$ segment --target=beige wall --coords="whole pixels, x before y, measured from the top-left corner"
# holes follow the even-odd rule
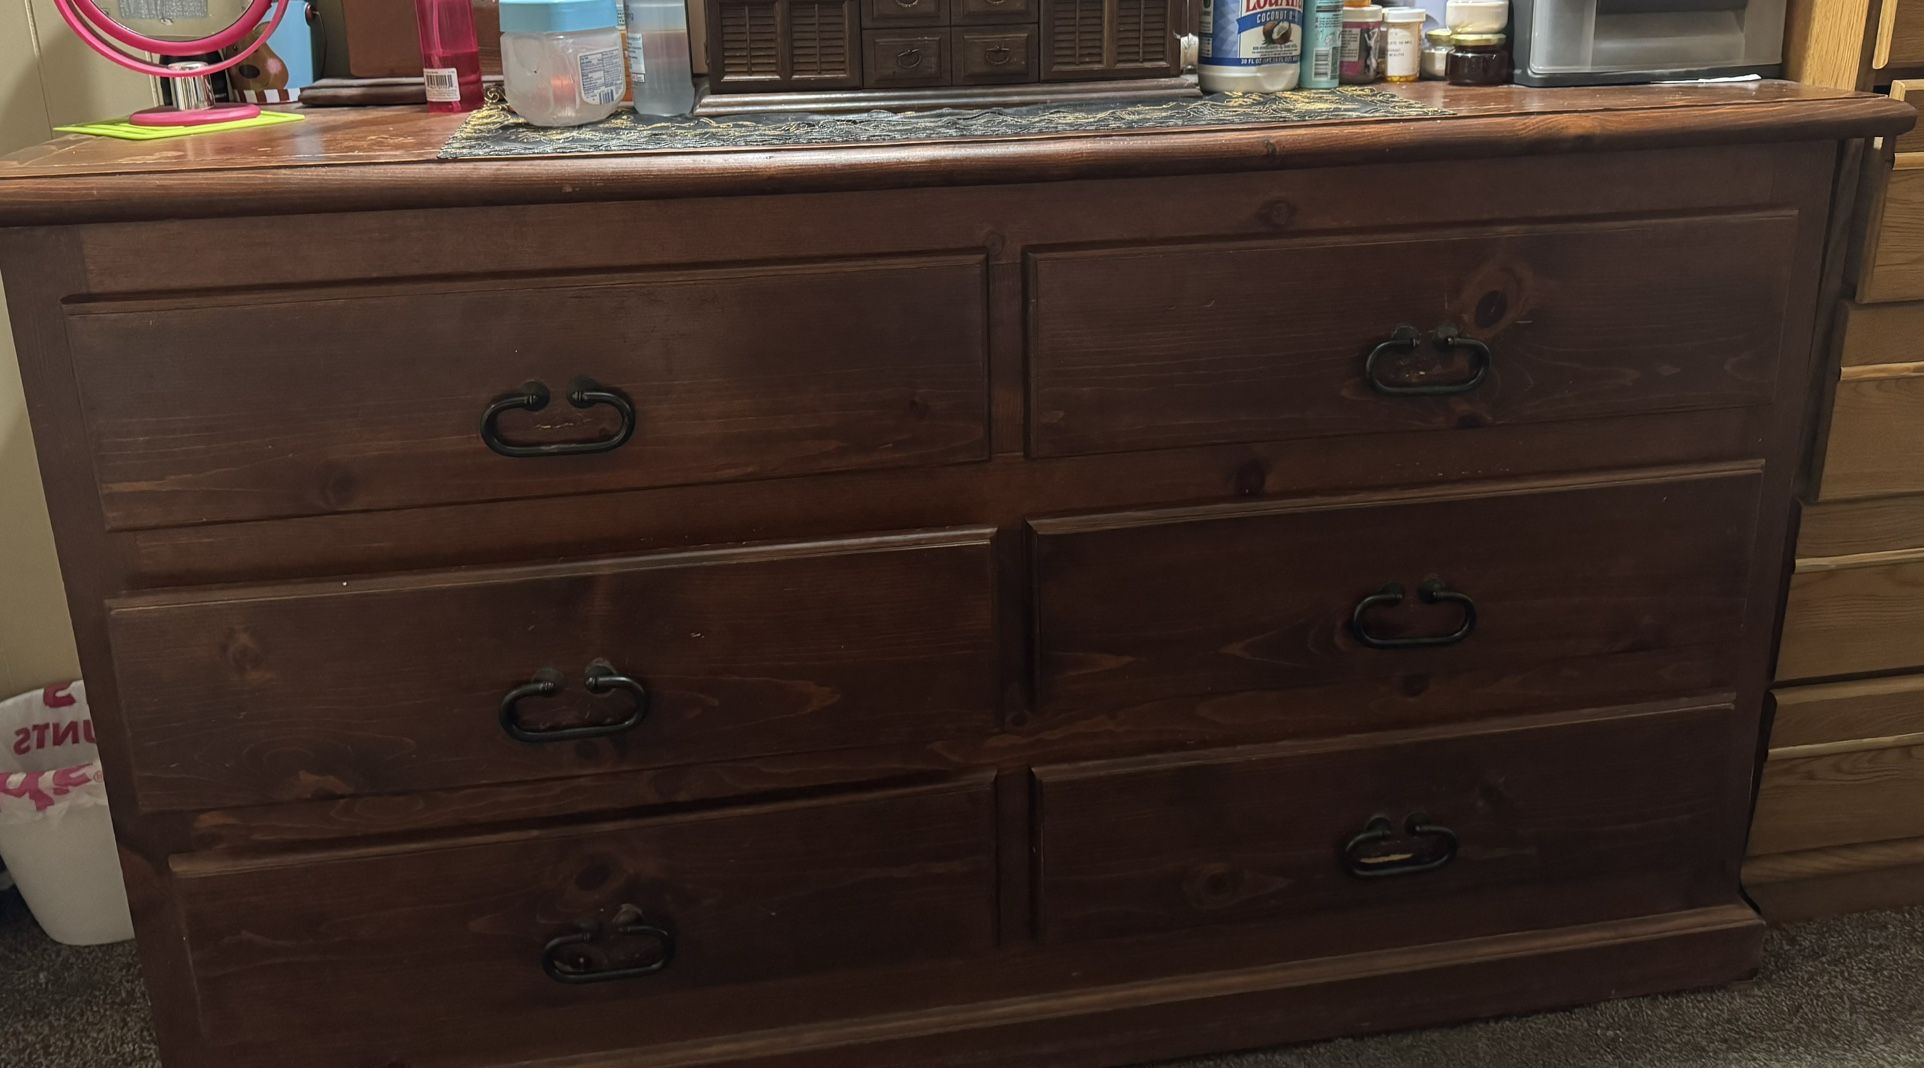
[[[21,392],[6,311],[0,306],[0,698],[78,673],[77,664]],[[48,0],[0,0],[0,155],[45,140],[54,125],[124,113],[153,101],[152,83],[93,54],[71,34]]]

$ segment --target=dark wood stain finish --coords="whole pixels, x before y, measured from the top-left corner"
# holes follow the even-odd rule
[[[1840,140],[1895,132],[1915,117],[1904,104],[1773,83],[1558,91],[1397,88],[1450,116],[950,143],[435,163],[452,120],[405,111],[316,114],[294,127],[143,146],[68,138],[0,164],[0,264],[167,1068],[762,1066],[1107,1066],[1729,981],[1756,967],[1761,930],[1737,883],[1781,595],[1801,427],[1819,377],[1811,356]],[[1034,66],[1115,78],[1154,3],[954,0],[890,30],[947,41],[953,81],[983,73],[971,42],[1033,36]],[[1401,323],[1455,327],[1492,348],[1488,378],[1457,397],[1382,395],[1364,377],[1368,348]],[[1348,623],[1359,598],[1436,579],[1477,599],[1476,629],[1452,646],[1366,649]],[[847,87],[860,72],[857,0],[727,3],[742,17],[810,18],[819,54],[764,53],[765,82]],[[577,443],[610,432],[611,405],[569,406],[576,375],[621,392],[638,412],[633,439],[602,454],[509,459],[482,443],[481,411],[538,378],[551,405],[501,419],[513,443]],[[648,687],[648,716],[619,735],[551,744],[514,741],[498,721],[502,694],[552,667],[561,692],[516,706],[523,728],[607,725],[633,706],[583,692],[597,659]],[[605,928],[573,962],[647,962],[624,905],[674,926],[678,954],[659,973],[582,987],[543,974],[542,949],[593,920]],[[1370,861],[1395,861],[1417,809],[1459,834],[1459,854],[1433,872],[1377,881],[1344,874],[1338,848],[1385,815]],[[1436,634],[1460,622],[1455,605],[1402,604],[1366,613],[1378,639]],[[1439,360],[1393,370],[1432,383],[1465,368]]]
[[[645,278],[553,285],[530,279],[352,295],[310,294],[81,306],[68,322],[109,522],[115,528],[273,517],[979,459],[987,455],[985,276],[977,257],[660,273]],[[609,406],[575,407],[565,399],[580,376],[625,395],[635,408],[633,437],[617,449],[595,456],[508,458],[481,447],[480,422],[492,401],[540,381],[553,397],[541,412],[510,411],[497,420],[501,437],[514,446],[590,442],[614,436],[620,423]],[[258,337],[276,356],[264,361],[252,346],[209,343],[222,337]],[[146,357],[131,367],[122,356],[137,347]]]
[[[582,564],[160,595],[117,602],[108,613],[143,805],[152,810],[189,809],[454,787],[982,734],[994,730],[997,677],[989,531],[650,556]],[[546,671],[560,673],[558,694],[519,701],[515,718],[529,732],[624,722],[638,706],[631,695],[589,693],[586,672],[598,660],[635,678],[647,689],[641,722],[624,733],[596,739],[530,742],[509,736],[497,719],[503,696]]]
[[[1471,429],[1516,422],[1584,418],[1623,412],[1755,404],[1773,388],[1795,217],[1779,216],[1623,221],[1442,234],[1417,240],[1395,233],[1233,246],[1190,246],[1035,253],[1030,261],[1034,450],[1049,455],[1409,429]],[[1441,327],[1489,345],[1488,369],[1476,387],[1447,396],[1390,396],[1377,392],[1362,371],[1365,355],[1403,326],[1424,332],[1419,352],[1387,351],[1373,377],[1388,388],[1435,388],[1473,381],[1478,359],[1463,351],[1438,352],[1428,340]]]
[[[1664,650],[1706,649],[1723,664],[1741,631],[1759,480],[1753,473],[1724,472],[1693,477],[1512,488],[1507,493],[1372,504],[1367,498],[1318,508],[1284,501],[1035,521],[1038,690],[1043,717],[1172,699],[1326,684],[1313,703],[1368,705],[1401,689],[1417,697],[1440,677]],[[1454,645],[1381,649],[1363,645],[1352,625],[1358,604],[1395,582],[1406,599],[1366,610],[1361,623],[1370,635],[1393,640],[1450,635],[1465,622],[1464,609],[1453,603],[1422,604],[1420,587],[1431,579],[1474,601],[1474,630]],[[1452,711],[1499,707],[1507,700],[1556,703],[1548,694],[1453,694]],[[1593,700],[1595,691],[1584,685],[1561,697],[1564,703]],[[1275,701],[1277,716],[1291,714],[1287,698]]]
[[[1724,745],[1734,712],[1715,707],[1541,726],[1493,728],[1392,743],[1369,739],[1038,769],[1039,916],[1043,939],[1065,941],[1264,919],[1314,926],[1340,910],[1420,909],[1437,941],[1485,933],[1501,919],[1485,903],[1490,889],[1529,885],[1542,895],[1571,901],[1570,924],[1716,903],[1727,862],[1705,847],[1741,820],[1727,783],[1746,774],[1748,758]],[[1438,843],[1407,831],[1413,819],[1456,835],[1455,856],[1436,870],[1362,878],[1349,870],[1342,846],[1379,816],[1390,821],[1395,835],[1374,852],[1428,861]],[[1670,875],[1610,901],[1611,915],[1584,915],[1596,904],[1564,886],[1656,872]]]
[[[985,952],[994,942],[994,854],[990,784],[978,781],[859,798],[442,843],[427,852],[374,851],[337,857],[287,858],[268,864],[195,864],[176,870],[207,1030],[234,1041],[317,1028],[349,1027],[375,1033],[477,1013],[503,1024],[539,1028],[542,1008],[592,1003],[611,1013],[641,1011],[663,994],[704,987]],[[543,971],[544,946],[590,922],[603,924],[592,967],[630,967],[659,959],[659,941],[617,937],[624,905],[672,934],[672,961],[658,973],[635,980],[576,987],[555,983]]]

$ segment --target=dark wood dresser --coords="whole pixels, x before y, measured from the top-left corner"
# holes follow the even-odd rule
[[[1412,89],[1451,117],[932,145],[462,163],[431,161],[451,120],[406,112],[316,114],[297,128],[135,147],[68,139],[0,164],[0,265],[111,787],[147,977],[169,1066],[307,1068],[677,1065],[1110,1065],[1724,982],[1754,969],[1762,927],[1739,890],[1825,274],[1842,270],[1832,200],[1843,141],[1903,128],[1912,112],[1887,100],[1767,83],[1586,91]]]

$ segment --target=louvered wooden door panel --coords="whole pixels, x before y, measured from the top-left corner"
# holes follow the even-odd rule
[[[1178,34],[1184,8],[1181,0],[1042,0],[1041,72],[1044,81],[1071,80],[1178,73]]]
[[[721,92],[854,87],[861,83],[859,38],[860,24],[855,0],[711,0],[709,7],[711,86]]]

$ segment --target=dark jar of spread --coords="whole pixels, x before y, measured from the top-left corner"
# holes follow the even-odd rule
[[[1447,79],[1450,84],[1460,86],[1492,86],[1508,84],[1511,80],[1512,70],[1507,38],[1504,34],[1457,33],[1453,35],[1451,50],[1447,60]]]

